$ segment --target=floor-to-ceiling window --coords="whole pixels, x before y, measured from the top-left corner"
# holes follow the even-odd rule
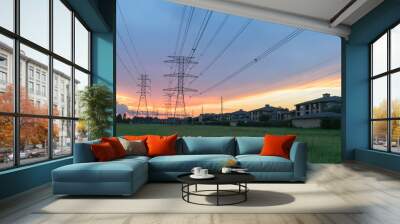
[[[73,142],[86,139],[86,130],[84,122],[79,121],[79,101],[80,91],[90,84],[90,32],[86,26],[63,0],[0,0],[0,170],[7,169],[19,166],[71,155],[73,150]]]
[[[371,59],[371,76],[370,80],[371,90],[371,148],[377,150],[385,151],[389,152],[400,153],[400,24],[388,30],[370,45]]]

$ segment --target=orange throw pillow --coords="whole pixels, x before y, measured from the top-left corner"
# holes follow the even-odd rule
[[[147,135],[137,136],[132,136],[126,135],[128,136],[123,136],[123,138],[127,139],[125,140],[133,141],[137,141],[139,140],[144,142],[146,141],[148,137]]]
[[[117,157],[115,154],[115,152],[111,144],[107,142],[102,142],[104,143],[94,144],[91,145],[91,149],[97,161],[101,162],[113,160],[117,158]]]
[[[262,149],[260,155],[265,156],[278,156],[283,157],[287,159],[290,159],[290,150],[292,145],[296,138],[296,136],[294,135],[284,135],[280,136],[276,135],[265,135],[264,138],[264,144]]]
[[[114,151],[117,158],[125,157],[126,155],[126,151],[123,146],[120,142],[118,138],[116,137],[103,137],[101,140],[101,142],[109,142],[112,147]]]
[[[176,146],[177,134],[170,136],[163,136],[151,135],[147,137],[148,155],[152,157],[164,155],[175,155],[176,153]]]

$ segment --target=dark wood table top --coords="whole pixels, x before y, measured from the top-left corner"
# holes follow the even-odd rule
[[[188,173],[186,174],[178,175],[177,180],[183,183],[190,184],[229,184],[246,183],[251,182],[255,180],[254,176],[248,173],[230,173],[226,174],[220,173],[211,173],[216,177],[209,179],[194,179],[189,176],[193,173]]]

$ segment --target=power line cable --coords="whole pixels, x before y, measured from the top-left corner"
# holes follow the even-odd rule
[[[207,29],[209,22],[213,14],[213,12],[209,10],[208,10],[205,15],[203,19],[199,29],[198,31],[192,47],[191,52],[189,57],[193,57],[193,56],[195,53],[204,34],[206,29]]]
[[[147,74],[146,70],[143,64],[140,59],[137,49],[135,45],[131,34],[128,28],[124,14],[122,10],[118,1],[117,0],[117,4],[120,14],[121,12],[122,21],[124,25],[125,29],[127,32],[130,42],[131,45],[137,58],[138,63],[142,70],[144,74]]]
[[[227,44],[212,60],[211,63],[210,63],[199,73],[198,78],[194,79],[193,80],[188,83],[191,84],[200,77],[202,76],[217,62],[232,45],[238,38],[247,28],[253,20],[251,19],[247,19],[230,41]]]
[[[130,60],[135,70],[138,74],[141,74],[140,70],[137,65],[135,61],[127,47],[126,43],[121,36],[119,32],[117,32],[117,36],[120,40],[123,45],[124,48],[123,48],[128,56],[128,57]]]
[[[199,62],[201,59],[205,54],[211,45],[212,45],[216,38],[223,28],[227,21],[230,16],[229,15],[225,15],[224,19],[222,21],[219,25],[218,27],[210,39],[207,43],[197,59]],[[189,71],[187,72],[189,72],[198,64],[193,64],[189,69]]]
[[[119,61],[122,65],[123,67],[128,73],[129,78],[130,78],[136,83],[134,84],[138,84],[136,80],[133,76],[133,73],[131,71],[126,65],[119,54],[117,54],[117,56],[119,60]]]
[[[195,9],[194,7],[190,7],[190,11],[188,16],[188,20],[186,24],[186,27],[185,28],[183,37],[182,42],[179,49],[178,54],[181,55],[187,39],[188,32],[190,28],[194,13]]]
[[[297,29],[295,30],[272,46],[267,49],[256,57],[244,65],[234,72],[229,75],[223,79],[212,85],[199,93],[198,95],[202,95],[212,90],[226,82],[244,71],[250,67],[263,59],[275,51],[279,49],[283,46],[288,43],[305,30],[302,29]]]

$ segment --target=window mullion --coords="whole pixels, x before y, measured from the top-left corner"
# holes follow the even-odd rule
[[[71,19],[72,27],[71,31],[72,29],[71,36],[72,34],[71,43],[71,59],[73,63],[74,66],[71,67],[71,88],[72,94],[71,117],[75,118],[75,23],[74,19],[75,17],[75,13],[76,12],[72,11]],[[71,125],[72,125],[71,136],[71,145],[72,155],[74,154],[75,136],[75,131],[76,121],[74,120]]]
[[[49,109],[48,112],[50,116],[49,120],[48,121],[48,145],[49,159],[53,159],[53,137],[52,139],[53,131],[53,124],[52,120],[53,112],[53,92],[52,94],[53,86],[53,59],[52,55],[49,55],[49,62],[48,81],[49,85],[48,86]],[[53,52],[53,0],[49,0],[49,48],[50,52]]]
[[[387,91],[388,89],[387,96],[388,101],[387,106],[388,114],[388,118],[391,118],[392,116],[391,105],[391,75],[390,72],[387,76]],[[387,128],[387,136],[388,146],[387,151],[390,152],[391,152],[391,147],[392,143],[391,136],[391,126],[392,121],[390,119],[387,123],[388,127]],[[387,71],[390,71],[390,29],[387,33]]]

